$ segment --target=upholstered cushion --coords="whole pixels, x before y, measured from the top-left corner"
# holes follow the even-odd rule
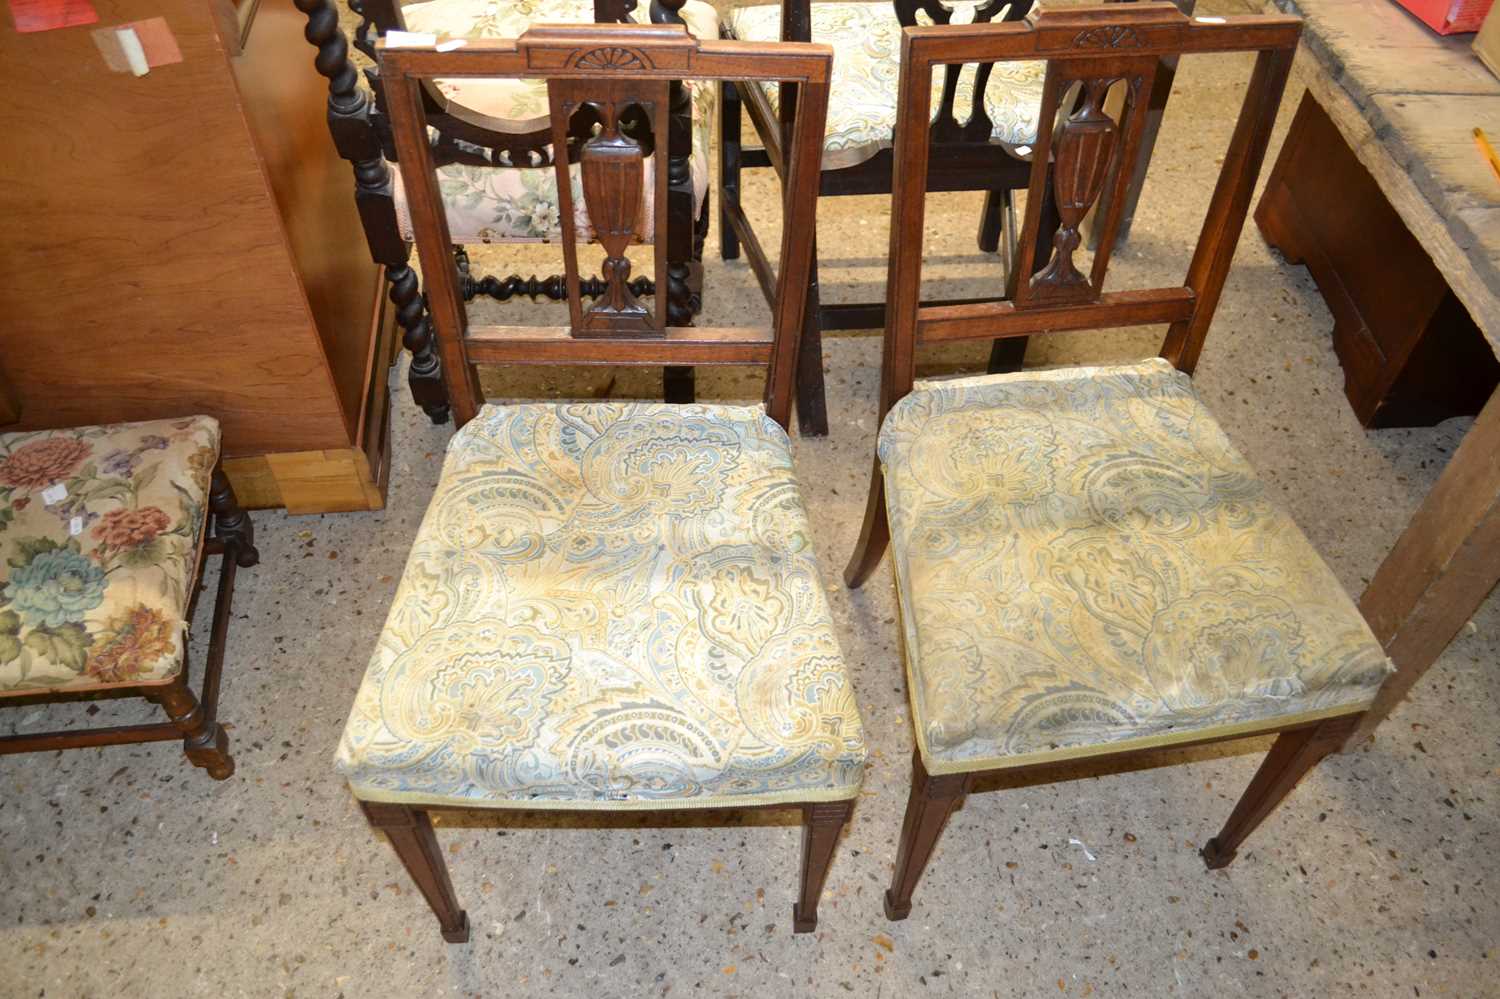
[[[1196,396],[1191,381],[1160,359],[1132,365],[1018,373],[920,384],[891,410],[879,434],[917,740],[931,772],[977,770],[1270,727],[1280,722],[1354,712],[1368,705],[1388,672],[1388,661],[1349,597],[1293,521],[1278,506]]]
[[[562,234],[554,166],[503,168],[450,163],[437,170],[451,234],[456,243],[543,242],[558,240]],[[493,0],[430,0],[401,9],[408,29],[448,37],[518,38],[532,23],[593,23],[593,0],[523,0],[503,3]],[[524,133],[546,128],[549,120],[545,80],[469,79],[438,79],[435,83],[448,99],[499,121],[506,131]],[[709,148],[716,97],[713,83],[690,82],[694,118],[691,164],[695,216],[706,195],[711,175]],[[712,6],[700,0],[688,0],[680,12],[691,33],[700,38],[718,38],[718,17]],[[654,239],[654,173],[656,156],[646,159],[643,241]],[[575,224],[579,233],[588,238],[592,232],[583,198],[577,165],[571,168]],[[412,239],[409,208],[398,170],[394,164],[398,221],[404,238]],[[649,1],[643,0],[631,15],[640,23],[649,23]]]
[[[209,480],[219,452],[219,426],[211,417],[0,435],[0,684],[0,695],[166,682],[180,672],[187,612],[203,528]]]
[[[874,2],[814,2],[811,6],[811,40],[834,45],[836,49],[831,85],[823,160],[824,169],[838,169],[859,164],[893,144],[900,66],[901,25],[889,0]],[[985,108],[993,124],[993,138],[1016,146],[1035,142],[1045,74],[1045,62],[996,62],[985,93]],[[728,18],[733,37],[747,41],[779,41],[781,3],[736,7]],[[972,106],[976,68],[971,64],[961,73],[954,108],[962,119]],[[939,111],[944,72],[933,73],[932,113]],[[954,23],[970,21],[975,3],[950,3],[956,9]],[[777,106],[780,88],[773,84],[764,87],[773,108]]]
[[[785,434],[757,408],[590,403],[487,406],[452,439],[439,485],[418,535],[341,742],[337,762],[357,796],[369,800],[518,808],[664,808],[843,799],[857,794],[865,753],[854,694],[837,645]]]

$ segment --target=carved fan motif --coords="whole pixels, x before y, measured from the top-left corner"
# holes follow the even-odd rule
[[[614,46],[594,49],[579,56],[571,64],[577,68],[586,69],[609,70],[650,68],[652,64],[640,52],[622,47]]]
[[[1074,40],[1074,48],[1131,48],[1145,46],[1145,40],[1133,27],[1123,25],[1093,28],[1079,33]]]

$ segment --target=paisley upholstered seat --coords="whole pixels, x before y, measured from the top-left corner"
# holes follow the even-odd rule
[[[455,243],[546,242],[560,239],[560,215],[555,168],[551,165],[505,168],[453,162],[437,169],[451,235]],[[522,0],[516,3],[493,0],[428,0],[403,6],[402,15],[409,30],[454,38],[516,38],[532,24],[594,23],[594,0]],[[543,80],[460,78],[433,81],[447,99],[489,118],[502,130],[525,134],[549,127],[547,87]],[[711,178],[709,147],[715,103],[715,88],[706,84],[690,84],[693,107],[693,146],[690,164],[693,183],[695,217],[704,200]],[[688,0],[679,13],[695,38],[717,39],[719,19],[713,7],[702,0]],[[398,164],[392,163],[397,216],[403,238],[412,240],[410,214]],[[651,196],[656,156],[646,162],[643,240],[654,239],[654,202]],[[571,167],[576,223],[581,234],[591,233],[577,165]],[[650,3],[643,0],[631,14],[637,22],[649,23]]]
[[[890,0],[867,2],[815,2],[811,4],[811,40],[834,45],[836,53],[822,164],[826,171],[860,164],[892,145],[896,119],[902,27]],[[1044,62],[995,63],[985,93],[985,107],[993,125],[993,138],[1016,146],[1035,142],[1045,71]],[[732,9],[727,20],[731,34],[739,40],[772,41],[781,39],[781,3],[769,3]],[[961,76],[955,107],[970,108],[976,69],[970,65]],[[933,115],[940,109],[943,74],[934,74]],[[972,16],[962,11],[976,4],[954,3],[956,24]],[[778,105],[779,87],[767,86],[764,91],[773,108]]]
[[[341,742],[337,764],[364,801],[532,808],[660,808],[844,800],[857,794],[865,756],[860,720],[832,625],[784,432],[757,407],[587,403],[487,406],[456,435]]]
[[[208,506],[210,477],[219,456],[220,429],[210,416],[0,435],[0,696],[168,683],[182,671],[185,630]]]
[[[1353,603],[1289,515],[1280,509],[1195,394],[1190,379],[1162,359],[1137,364],[1021,373],[922,383],[893,407],[880,432],[879,455],[883,465],[917,739],[928,773],[969,772],[1268,728],[1363,710],[1388,673],[1388,661]]]

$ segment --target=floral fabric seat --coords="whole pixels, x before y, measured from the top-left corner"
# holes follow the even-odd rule
[[[555,166],[496,167],[449,163],[437,170],[451,235],[455,243],[548,242],[562,238]],[[408,30],[445,37],[516,38],[534,23],[593,23],[593,0],[522,0],[514,3],[467,0],[429,0],[401,8]],[[546,128],[549,122],[547,89],[543,80],[467,79],[437,79],[434,84],[449,100],[495,120],[503,130],[524,133]],[[690,162],[696,215],[704,200],[710,181],[709,141],[712,131],[716,88],[706,83],[690,84],[693,109],[693,147]],[[703,0],[688,0],[680,12],[691,34],[702,39],[718,38],[719,22],[714,8]],[[656,155],[645,160],[642,241],[654,240],[654,174]],[[592,232],[583,198],[579,166],[570,166],[576,231],[588,237]],[[398,222],[404,239],[412,240],[410,215],[397,164],[392,164]],[[642,0],[631,14],[639,23],[649,23],[649,2]]]
[[[832,44],[836,49],[822,165],[825,170],[852,167],[892,146],[896,121],[902,28],[890,0],[870,2],[815,2],[811,4],[811,41]],[[996,62],[984,95],[994,139],[1017,146],[1035,142],[1045,74],[1045,62]],[[781,39],[781,3],[736,7],[727,19],[732,36],[742,41],[773,41]],[[954,107],[961,117],[972,105],[976,68],[969,64],[961,75]],[[950,3],[955,9],[954,23],[967,22],[976,3]],[[932,112],[935,117],[940,107],[943,73],[934,73]],[[764,90],[773,108],[778,106],[779,88],[767,85]]]
[[[1364,710],[1389,672],[1388,660],[1338,580],[1225,436],[1184,375],[1155,358],[1141,364],[1045,371],[921,383],[889,413],[879,438],[918,744],[929,773],[969,772],[1274,727]]]
[[[177,676],[182,667],[187,614],[203,535],[210,480],[219,452],[220,433],[217,421],[206,416],[185,419],[0,435],[0,684],[0,696],[88,688],[165,683]]]
[[[337,766],[365,801],[523,808],[665,808],[845,800],[858,794],[865,754],[861,723],[834,631],[793,470],[787,435],[757,407],[591,403],[487,406],[456,435],[341,741]]]

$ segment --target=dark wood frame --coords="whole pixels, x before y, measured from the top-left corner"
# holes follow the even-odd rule
[[[209,498],[210,525],[200,550],[187,617],[190,622],[197,604],[197,584],[208,556],[222,556],[201,693],[195,696],[188,683],[189,663],[184,633],[184,660],[178,676],[165,683],[27,694],[0,698],[0,706],[86,701],[101,698],[140,697],[160,705],[170,721],[80,730],[66,730],[0,736],[0,755],[97,746],[145,743],[182,738],[185,755],[194,766],[204,768],[214,780],[227,780],[235,770],[224,729],[217,721],[218,697],[237,567],[250,568],[260,560],[249,515],[240,507],[229,481],[217,467],[213,473]]]
[[[391,162],[398,161],[385,106],[385,96],[378,68],[365,71],[365,88],[349,58],[349,44],[340,27],[334,0],[294,0],[308,20],[307,39],[318,49],[314,65],[329,82],[329,126],[336,148],[354,169],[356,201],[373,260],[383,266],[406,349],[412,354],[408,378],[413,397],[435,423],[447,422],[449,411],[429,314],[425,308],[417,275],[410,265],[411,246],[402,238],[396,216]],[[690,161],[693,142],[690,97],[680,81],[673,81],[669,135],[665,142],[670,195],[656,237],[667,244],[666,301],[674,326],[690,326],[701,308],[702,250],[710,215],[707,197],[695,219]],[[424,87],[423,101],[436,134],[430,146],[437,163],[471,162],[502,170],[513,163],[547,165],[553,135],[548,127],[523,135],[505,131],[483,115],[445,100],[435,87]],[[562,277],[472,276],[464,247],[455,244],[449,266],[458,268],[464,300],[483,294],[502,302],[521,295],[558,301],[567,299]],[[376,42],[390,30],[406,30],[401,0],[346,0],[361,20],[353,45],[374,60]],[[692,402],[694,395],[693,369],[688,365],[664,368],[664,397],[671,402]],[[640,0],[594,0],[596,23],[626,23]],[[649,0],[654,23],[681,24],[682,0]],[[602,295],[606,283],[597,278],[584,278],[580,290],[583,295]],[[642,277],[632,284],[636,295],[655,294],[656,282]],[[570,136],[575,145],[585,135]]]
[[[1264,156],[1299,37],[1302,22],[1291,16],[1256,16],[1197,21],[1166,2],[1043,11],[1021,24],[906,29],[903,43],[880,416],[912,390],[917,346],[954,340],[1025,336],[1047,332],[1170,323],[1160,354],[1184,373],[1192,374],[1223,288]],[[1003,302],[933,305],[920,302],[921,245],[900,235],[922,231],[932,142],[927,129],[908,126],[928,120],[933,68],[946,64],[1025,58],[1048,59],[1038,148],[1051,150],[1052,165],[1038,155],[1030,176],[1020,254],[1042,265]],[[1182,54],[1254,51],[1258,57],[1186,278],[1180,287],[1104,292],[1104,279],[1127,203],[1162,61]],[[1090,746],[1088,759],[932,775],[915,753],[911,791],[885,912],[894,920],[909,915],[912,894],[947,818],[980,779],[1014,787],[1134,768],[1160,755],[1163,747],[1116,749]],[[1202,851],[1209,868],[1227,866],[1244,840],[1319,760],[1342,745],[1364,715],[1358,712],[1175,743],[1173,749],[1275,733],[1278,739],[1222,830]],[[845,574],[847,585],[859,587],[874,569],[889,543],[882,470],[875,460],[863,531]],[[1096,206],[1097,247],[1088,274],[1073,264],[1084,217]],[[1049,186],[1060,222],[1046,247],[1041,200]],[[1117,119],[1104,112],[1109,89],[1122,82],[1125,98]],[[1080,93],[1067,116],[1054,126],[1058,104],[1075,83]]]
[[[626,112],[638,111],[660,142],[675,80],[764,79],[797,83],[797,121],[789,134],[785,209],[788,219],[813,213],[833,51],[824,45],[696,41],[678,25],[535,26],[516,41],[477,41],[455,51],[380,47],[379,53],[394,140],[405,164],[417,248],[428,280],[430,303],[456,423],[461,426],[474,416],[483,397],[474,369],[475,363],[643,365],[670,364],[763,364],[768,371],[764,399],[768,416],[787,427],[812,258],[811,246],[786,225],[772,300],[772,328],[690,328],[674,324],[671,308],[647,310],[631,289],[626,251],[639,218],[644,134],[628,135],[622,124]],[[464,76],[541,78],[548,83],[555,148],[568,150],[555,163],[561,179],[574,159],[581,165],[583,192],[606,256],[601,293],[592,305],[584,305],[577,235],[565,227],[563,285],[569,306],[570,325],[555,327],[469,327],[457,271],[449,266],[451,245],[427,133],[426,80]],[[370,823],[385,832],[437,918],[445,941],[467,941],[469,920],[458,904],[428,815],[435,806],[361,801]],[[800,808],[804,826],[800,893],[793,915],[797,933],[816,928],[817,906],[836,841],[854,806],[849,799],[732,808]],[[599,133],[582,143],[569,143],[567,133],[582,114],[600,125]],[[656,243],[652,259],[658,283],[671,265],[664,244]],[[656,209],[670,197],[668,177],[657,172]],[[571,217],[571,186],[561,183],[562,216]],[[658,808],[628,810],[650,814],[685,810],[671,801]],[[578,815],[598,810],[561,809]]]

